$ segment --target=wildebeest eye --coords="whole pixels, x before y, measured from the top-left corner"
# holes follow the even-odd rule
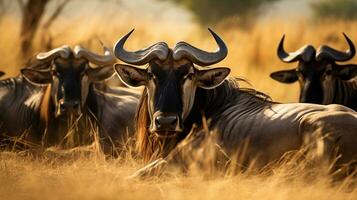
[[[147,72],[148,80],[150,80],[155,79],[155,75],[151,72]]]
[[[79,74],[81,75],[79,76],[83,76],[87,73],[84,71],[81,71]]]
[[[192,80],[194,75],[194,73],[188,73],[185,77],[185,79]]]
[[[303,71],[301,69],[297,68],[296,70],[296,74],[299,75],[303,75]]]
[[[326,72],[325,70],[326,75],[331,75],[332,73],[332,69],[326,69]]]
[[[53,76],[60,76],[59,72],[55,71],[57,70],[52,70],[51,72]]]

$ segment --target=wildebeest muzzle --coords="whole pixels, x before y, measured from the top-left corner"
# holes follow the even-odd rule
[[[81,115],[82,111],[80,103],[81,102],[77,100],[73,100],[67,101],[63,99],[60,99],[58,102],[57,110],[56,115],[57,117],[62,116],[68,114],[72,115],[77,116]]]
[[[150,126],[150,131],[155,133],[157,137],[175,137],[178,133],[182,132],[183,128],[182,120],[178,114],[171,113],[155,112],[153,116],[153,119]]]

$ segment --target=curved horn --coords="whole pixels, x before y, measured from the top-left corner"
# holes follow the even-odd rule
[[[112,63],[116,60],[115,59],[109,48],[105,47],[101,42],[104,51],[104,55],[99,55],[92,52],[78,45],[75,46],[74,50],[74,54],[75,58],[85,58],[92,63],[99,65],[102,65]]]
[[[116,57],[124,62],[131,64],[138,65],[142,65],[147,63],[154,58],[159,58],[157,59],[163,60],[167,59],[169,53],[169,49],[168,45],[164,42],[159,42],[148,47],[144,49],[132,52],[126,51],[124,48],[124,44],[135,29],[133,29],[127,34],[117,41],[117,42],[114,46],[114,54]]]
[[[173,56],[174,60],[179,60],[183,58],[187,58],[189,59],[194,63],[201,66],[206,66],[214,64],[219,62],[225,58],[227,56],[228,50],[224,42],[215,32],[208,28],[208,29],[214,38],[219,48],[216,52],[207,52],[199,49],[185,42],[181,42],[177,43],[173,51]]]
[[[349,46],[349,49],[344,52],[336,50],[326,45],[323,45],[319,47],[316,57],[316,60],[320,61],[324,59],[331,59],[337,61],[345,61],[349,60],[353,58],[356,52],[355,47],[353,43],[348,36],[344,33],[343,34]]]
[[[47,52],[43,52],[38,54],[36,57],[37,60],[42,61],[46,61],[50,60],[59,56],[63,58],[68,58],[70,56],[71,52],[71,50],[69,46],[67,45],[63,45],[63,46],[53,49]]]
[[[277,54],[281,61],[285,62],[286,63],[290,63],[295,62],[299,60],[304,60],[302,61],[308,62],[312,60],[316,53],[316,51],[314,47],[310,45],[306,45],[296,51],[291,53],[287,53],[284,48],[284,46],[285,34],[284,34],[280,42],[277,50]]]

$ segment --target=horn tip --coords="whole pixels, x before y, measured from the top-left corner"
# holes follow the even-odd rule
[[[279,45],[278,49],[279,48],[283,47],[283,45],[285,38],[285,33],[282,35],[282,39],[281,37],[278,47]]]
[[[349,41],[350,41],[350,39],[346,33],[344,32],[342,32],[343,36]]]
[[[106,46],[104,44],[102,40],[98,39],[98,40],[100,43],[100,44],[102,47],[104,51],[110,51],[110,49]]]
[[[347,39],[349,39],[349,38],[345,32],[342,32],[343,36]]]
[[[350,38],[349,38],[345,32],[343,32],[343,34],[345,38],[349,44],[351,49],[350,51],[355,52],[355,48],[354,44]]]
[[[210,28],[208,28],[208,31],[213,35],[218,35]]]
[[[342,32],[342,33],[348,42],[348,43],[352,43],[353,44],[351,40],[345,32]]]
[[[104,46],[104,44],[102,40],[98,38],[97,38],[101,46]]]
[[[286,35],[285,32],[282,36],[281,40],[283,40],[281,41],[285,40]]]
[[[278,47],[278,52],[280,48],[283,48],[283,46],[285,38],[285,32],[280,40]]]

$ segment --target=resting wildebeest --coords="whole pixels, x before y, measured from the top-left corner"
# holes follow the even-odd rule
[[[223,40],[216,34],[209,30],[220,48],[215,52],[207,52],[199,49],[185,42],[179,42],[172,50],[165,42],[160,42],[142,50],[131,52],[124,49],[124,45],[132,31],[120,39],[114,47],[114,55],[121,60],[132,65],[116,64],[115,68],[122,81],[131,87],[145,86],[137,113],[138,118],[136,122],[137,134],[137,147],[139,152],[147,162],[157,158],[165,158],[176,145],[185,140],[195,123],[196,130],[203,130],[205,125],[203,117],[210,121],[208,129],[217,131],[219,144],[231,157],[244,141],[249,137],[249,144],[246,151],[246,159],[257,158],[257,166],[261,166],[271,161],[279,158],[286,152],[298,149],[316,136],[322,136],[324,151],[318,148],[321,156],[331,155],[335,145],[338,145],[341,156],[336,164],[348,162],[355,158],[357,151],[355,147],[357,143],[357,114],[350,109],[340,105],[333,105],[325,106],[321,105],[296,103],[288,104],[275,103],[259,96],[256,92],[240,89],[235,79],[230,78],[226,79],[230,72],[230,68],[222,67],[209,68],[205,66],[217,63],[226,57],[228,50]],[[148,64],[147,67],[132,66]]]
[[[279,71],[275,72],[270,75],[273,79],[283,83],[293,83],[299,80],[300,88],[300,102],[309,103],[326,104],[341,104],[351,108],[357,111],[357,65],[351,64],[347,64],[343,65],[335,63],[337,62],[344,62],[352,59],[355,54],[355,47],[352,41],[344,34],[350,48],[346,52],[342,52],[325,45],[320,46],[316,51],[313,46],[307,45],[292,53],[287,53],[284,49],[284,41],[285,35],[281,40],[277,52],[280,59],[286,63],[298,62],[298,65],[295,69]]]
[[[92,128],[98,128],[100,137],[105,139],[105,143],[109,142],[109,137],[114,141],[122,140],[128,134],[134,132],[133,123],[134,117],[140,94],[131,89],[123,88],[100,90],[96,86],[114,74],[113,63],[114,57],[108,48],[104,47],[104,55],[99,55],[77,45],[73,50],[67,46],[63,46],[44,53],[38,54],[36,64],[22,69],[18,77],[4,80],[0,82],[0,133],[7,137],[18,136],[25,132],[28,141],[46,146],[59,145],[71,142],[75,145],[87,144],[92,139],[89,135]]]

